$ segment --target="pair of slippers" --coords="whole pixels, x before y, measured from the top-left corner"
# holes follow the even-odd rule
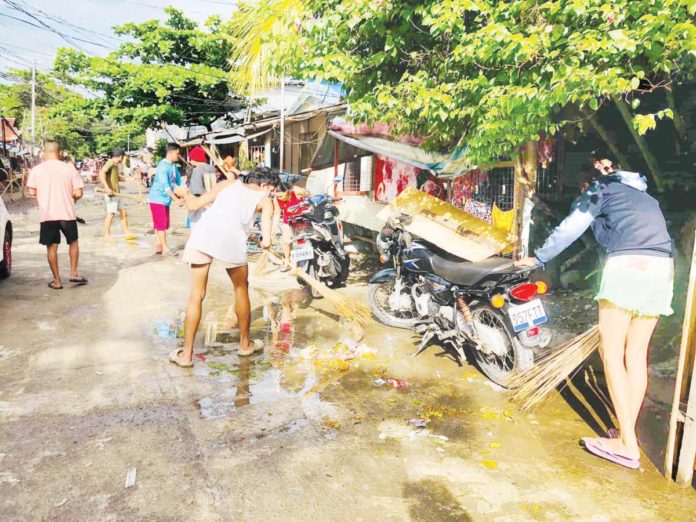
[[[183,349],[174,349],[169,356],[169,361],[182,368],[191,368],[194,366],[193,361],[185,361],[181,359],[181,354],[183,353]],[[238,350],[238,356],[245,357],[264,351],[264,343],[260,340],[256,339],[251,341],[251,346],[246,350]]]
[[[588,452],[596,456],[633,470],[639,469],[640,465],[639,459],[635,458],[631,458],[612,452],[600,438],[585,437],[581,439],[581,443]],[[615,434],[610,430],[609,434],[610,438],[617,438],[611,436]]]
[[[77,286],[83,286],[88,284],[88,280],[86,278],[82,277],[80,278],[70,278],[69,282],[74,284]],[[48,283],[48,287],[54,290],[60,290],[64,288],[61,284],[61,286],[56,286],[53,281],[52,281]]]

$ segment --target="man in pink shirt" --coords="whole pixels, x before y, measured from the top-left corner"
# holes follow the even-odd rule
[[[58,246],[61,241],[60,235],[62,231],[69,246],[69,253],[71,264],[71,273],[70,282],[79,285],[85,285],[88,281],[77,272],[79,255],[78,232],[74,202],[82,198],[84,184],[78,172],[71,164],[61,161],[59,144],[54,141],[46,141],[44,145],[44,161],[31,170],[27,183],[30,196],[37,198],[41,225],[39,242],[47,247],[48,262],[54,278],[48,285],[52,289],[58,290],[63,288],[58,265]]]

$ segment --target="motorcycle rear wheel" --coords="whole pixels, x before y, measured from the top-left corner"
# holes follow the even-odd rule
[[[397,328],[412,329],[420,318],[413,302],[410,311],[404,312],[394,312],[389,305],[389,297],[394,288],[394,280],[389,280],[379,283],[375,283],[369,284],[367,297],[369,306],[372,312],[379,321],[385,325]],[[404,289],[410,291],[410,286]]]
[[[534,363],[534,355],[532,350],[524,347],[520,344],[500,313],[489,306],[484,305],[474,308],[472,312],[474,322],[477,327],[481,326],[490,330],[480,332],[480,342],[499,342],[504,343],[505,354],[501,356],[484,353],[475,347],[473,348],[475,361],[483,374],[496,384],[506,388],[509,379],[513,373],[523,371],[532,367]]]

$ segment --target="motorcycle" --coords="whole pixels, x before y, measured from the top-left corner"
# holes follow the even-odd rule
[[[417,239],[404,229],[410,219],[406,216],[395,216],[381,231],[377,240],[377,247],[383,262],[391,261],[393,267],[374,274],[370,280],[368,290],[368,303],[377,319],[390,326],[413,328],[422,338],[415,355],[419,355],[436,340],[462,362],[470,354],[482,372],[492,381],[504,387],[511,373],[531,368],[534,363],[534,348],[543,347],[549,343],[551,335],[540,326],[548,321],[540,296],[547,294],[548,288],[544,282],[530,282],[531,269],[519,269],[514,267],[512,260],[502,257],[492,257],[476,263],[456,258],[421,239]]]
[[[289,218],[288,223],[293,230],[293,240],[291,254],[291,261],[309,275],[330,287],[335,288],[342,286],[348,278],[350,270],[350,259],[343,245],[343,237],[342,224],[338,218],[339,212],[335,204],[337,200],[325,195],[317,195],[309,198],[287,209]],[[312,296],[316,298],[322,297],[316,290],[312,289]],[[305,282],[298,278],[298,282],[304,286]]]

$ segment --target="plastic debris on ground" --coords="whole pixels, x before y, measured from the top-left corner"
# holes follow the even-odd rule
[[[380,440],[386,440],[390,439],[416,441],[420,439],[426,439],[431,440],[438,444],[442,444],[448,441],[448,437],[442,435],[434,434],[430,429],[400,424],[393,421],[384,421],[380,426],[380,432],[379,436]]]
[[[331,361],[341,361],[346,362],[360,359],[367,360],[372,360],[376,359],[375,350],[365,344],[361,344],[353,340],[342,340],[329,349],[319,349],[315,346],[309,346],[305,348],[292,350],[291,356],[297,358],[314,361],[319,364],[323,363],[332,364],[338,367],[344,366],[340,363]]]
[[[388,377],[387,382],[391,387],[399,389],[406,388],[410,386],[410,383],[401,379],[389,378]]]
[[[129,488],[134,486],[136,481],[137,468],[133,467],[133,468],[128,469],[126,476],[125,484],[125,488]]]
[[[429,421],[425,419],[411,419],[406,423],[412,426],[422,428],[427,427]]]

